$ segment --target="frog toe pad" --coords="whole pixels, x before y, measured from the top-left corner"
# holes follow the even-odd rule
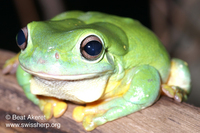
[[[38,97],[40,101],[39,106],[40,108],[43,112],[47,120],[51,119],[52,116],[55,116],[53,117],[57,118],[63,115],[67,108],[67,103],[62,100],[50,97],[40,96],[38,96]]]

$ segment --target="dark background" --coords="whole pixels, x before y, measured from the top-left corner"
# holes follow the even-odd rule
[[[93,11],[98,11],[121,16],[130,17],[136,19],[137,19],[146,26],[150,28],[151,26],[150,22],[149,5],[149,1],[145,0],[141,1],[142,0],[137,0],[124,2],[118,1],[100,1],[80,0],[63,0],[63,5],[66,10],[72,10]],[[1,1],[0,7],[2,19],[0,24],[1,28],[0,32],[1,38],[1,43],[0,47],[1,49],[5,49],[16,52],[20,51],[15,42],[15,37],[18,32],[22,26],[17,9],[17,8],[14,1],[12,0],[4,0],[6,1]],[[33,1],[37,11],[39,18],[39,20],[45,20],[45,16],[42,9],[43,8],[37,0]],[[26,12],[26,10],[23,11]],[[34,21],[36,20],[31,20]]]

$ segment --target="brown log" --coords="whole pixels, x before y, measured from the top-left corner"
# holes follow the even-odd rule
[[[72,118],[72,114],[73,108],[78,105],[71,103],[68,104],[68,109],[65,114],[61,117],[56,119],[54,118],[48,121],[40,119],[37,120],[36,117],[42,117],[43,115],[39,108],[26,98],[22,90],[18,84],[16,80],[15,75],[4,75],[0,72],[0,133],[27,133],[31,132],[40,133],[46,132],[51,133],[62,133],[66,132],[73,133],[86,132],[83,128],[81,123],[76,123]],[[173,101],[173,100],[163,96],[153,105],[145,109],[105,124],[96,128],[96,129],[90,132],[97,133],[101,132],[108,133],[117,133],[148,132],[153,132],[157,133],[164,132],[168,133],[171,132],[189,132],[193,133],[200,132],[200,108],[184,103],[177,103]],[[11,57],[16,54],[6,51],[0,50],[0,70],[1,72],[5,60]],[[25,123],[29,123],[29,126],[32,124],[38,124],[37,127],[18,127],[17,128],[15,124],[14,127],[5,127],[12,123],[19,124]],[[55,126],[46,128],[43,124],[47,124]],[[31,118],[28,116],[33,116],[36,118]],[[13,116],[19,116],[17,118]],[[55,125],[61,125],[59,126]]]

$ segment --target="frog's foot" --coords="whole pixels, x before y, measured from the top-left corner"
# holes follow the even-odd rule
[[[102,110],[104,109],[100,110],[99,111],[98,106],[103,104],[105,102],[100,102],[96,101],[98,102],[94,102],[86,105],[86,107],[84,106],[77,106],[73,111],[73,117],[76,122],[82,122],[85,116],[93,114],[96,114],[101,113],[99,114],[106,112],[106,110]]]
[[[73,118],[78,122],[82,122],[83,124],[84,129],[88,131],[94,130],[97,127],[107,122],[112,121],[116,119],[127,115],[142,109],[146,107],[151,105],[152,103],[145,104],[141,104],[133,103],[127,100],[123,97],[119,97],[109,101],[106,103],[100,104],[96,106],[85,106],[87,107],[80,106],[76,107],[73,112]]]
[[[62,100],[56,98],[43,96],[37,96],[39,100],[39,106],[41,110],[42,110],[44,114],[46,119],[49,120],[53,115],[56,119],[57,118],[63,115],[67,108],[67,103]]]
[[[85,130],[90,131],[96,128],[96,127],[101,125],[109,121],[111,121],[118,118],[123,116],[129,114],[126,110],[126,107],[124,106],[120,107],[120,104],[118,107],[116,104],[117,101],[126,102],[123,98],[117,98],[112,100],[105,103],[100,103],[96,105],[87,105],[86,107],[82,106],[79,106],[74,109],[73,114],[73,118],[78,122],[82,122],[85,129]],[[124,111],[126,112],[128,113],[124,113]]]
[[[3,67],[2,73],[4,74],[11,73],[9,74],[14,74],[16,71],[19,63],[18,58],[20,53],[17,54],[17,55],[10,59],[6,61]]]
[[[179,87],[177,86],[170,86],[166,84],[163,84],[162,87],[162,91],[163,95],[165,95],[169,97],[174,99],[176,102],[180,102],[186,100],[187,100],[187,92]]]
[[[179,59],[172,59],[171,63],[171,67],[170,76],[167,83],[162,85],[162,90],[163,94],[164,94],[170,97],[175,99],[175,101],[181,102],[183,100],[187,100],[187,96],[190,92],[190,83],[191,81],[190,74],[187,63]]]

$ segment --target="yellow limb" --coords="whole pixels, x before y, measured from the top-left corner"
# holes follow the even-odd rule
[[[14,74],[16,71],[19,63],[18,58],[20,53],[20,51],[17,55],[6,61],[3,67],[2,73],[4,74],[11,73],[9,74]]]
[[[53,116],[56,118],[57,118],[63,115],[67,108],[67,103],[62,100],[56,98],[43,96],[38,96],[39,101],[40,99],[39,106],[40,108],[43,112],[47,120],[51,119],[52,115]]]

